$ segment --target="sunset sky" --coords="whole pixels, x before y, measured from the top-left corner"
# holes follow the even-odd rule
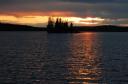
[[[76,25],[90,25],[88,26],[97,25],[102,25],[106,24],[115,25],[128,26],[128,0],[0,0],[0,22],[12,23],[17,24],[22,24],[36,26],[46,26],[47,21],[49,16],[53,16],[54,18],[58,17],[62,17],[65,20],[69,20],[67,21],[72,22]]]

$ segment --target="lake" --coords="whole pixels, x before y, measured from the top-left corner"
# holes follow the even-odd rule
[[[128,33],[126,32],[97,32],[75,33],[58,33],[60,34],[43,32],[36,31],[28,32],[22,31],[24,32],[16,31],[11,32],[7,31],[1,31],[0,34],[0,84],[128,84]]]

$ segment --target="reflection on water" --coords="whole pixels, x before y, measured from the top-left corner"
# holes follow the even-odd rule
[[[98,40],[99,42],[98,35],[99,34],[93,33],[83,33],[80,37],[79,42],[73,41],[71,41],[71,45],[70,46],[72,50],[73,55],[71,56],[69,56],[68,60],[67,58],[68,65],[67,65],[71,75],[70,77],[67,77],[67,79],[71,79],[73,80],[69,83],[73,84],[72,83],[76,84],[76,82],[82,84],[89,84],[96,83],[100,82],[100,80],[102,77],[102,71],[100,66],[101,62],[100,63],[101,59],[100,61],[101,52],[100,45],[97,45]]]
[[[0,84],[128,84],[128,41],[127,36],[128,38],[128,33],[94,33],[73,33],[49,34],[45,32],[0,32]]]

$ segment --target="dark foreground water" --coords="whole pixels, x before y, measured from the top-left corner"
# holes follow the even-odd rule
[[[119,32],[113,33],[91,33],[58,34],[48,34],[45,32],[0,32],[0,84],[128,84],[128,33],[117,33]]]

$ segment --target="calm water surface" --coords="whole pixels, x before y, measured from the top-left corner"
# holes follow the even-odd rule
[[[115,32],[117,33],[93,33],[95,32],[82,33],[66,34],[68,33],[58,34],[49,34],[45,32],[0,32],[0,84],[128,84],[128,33],[121,33]]]

